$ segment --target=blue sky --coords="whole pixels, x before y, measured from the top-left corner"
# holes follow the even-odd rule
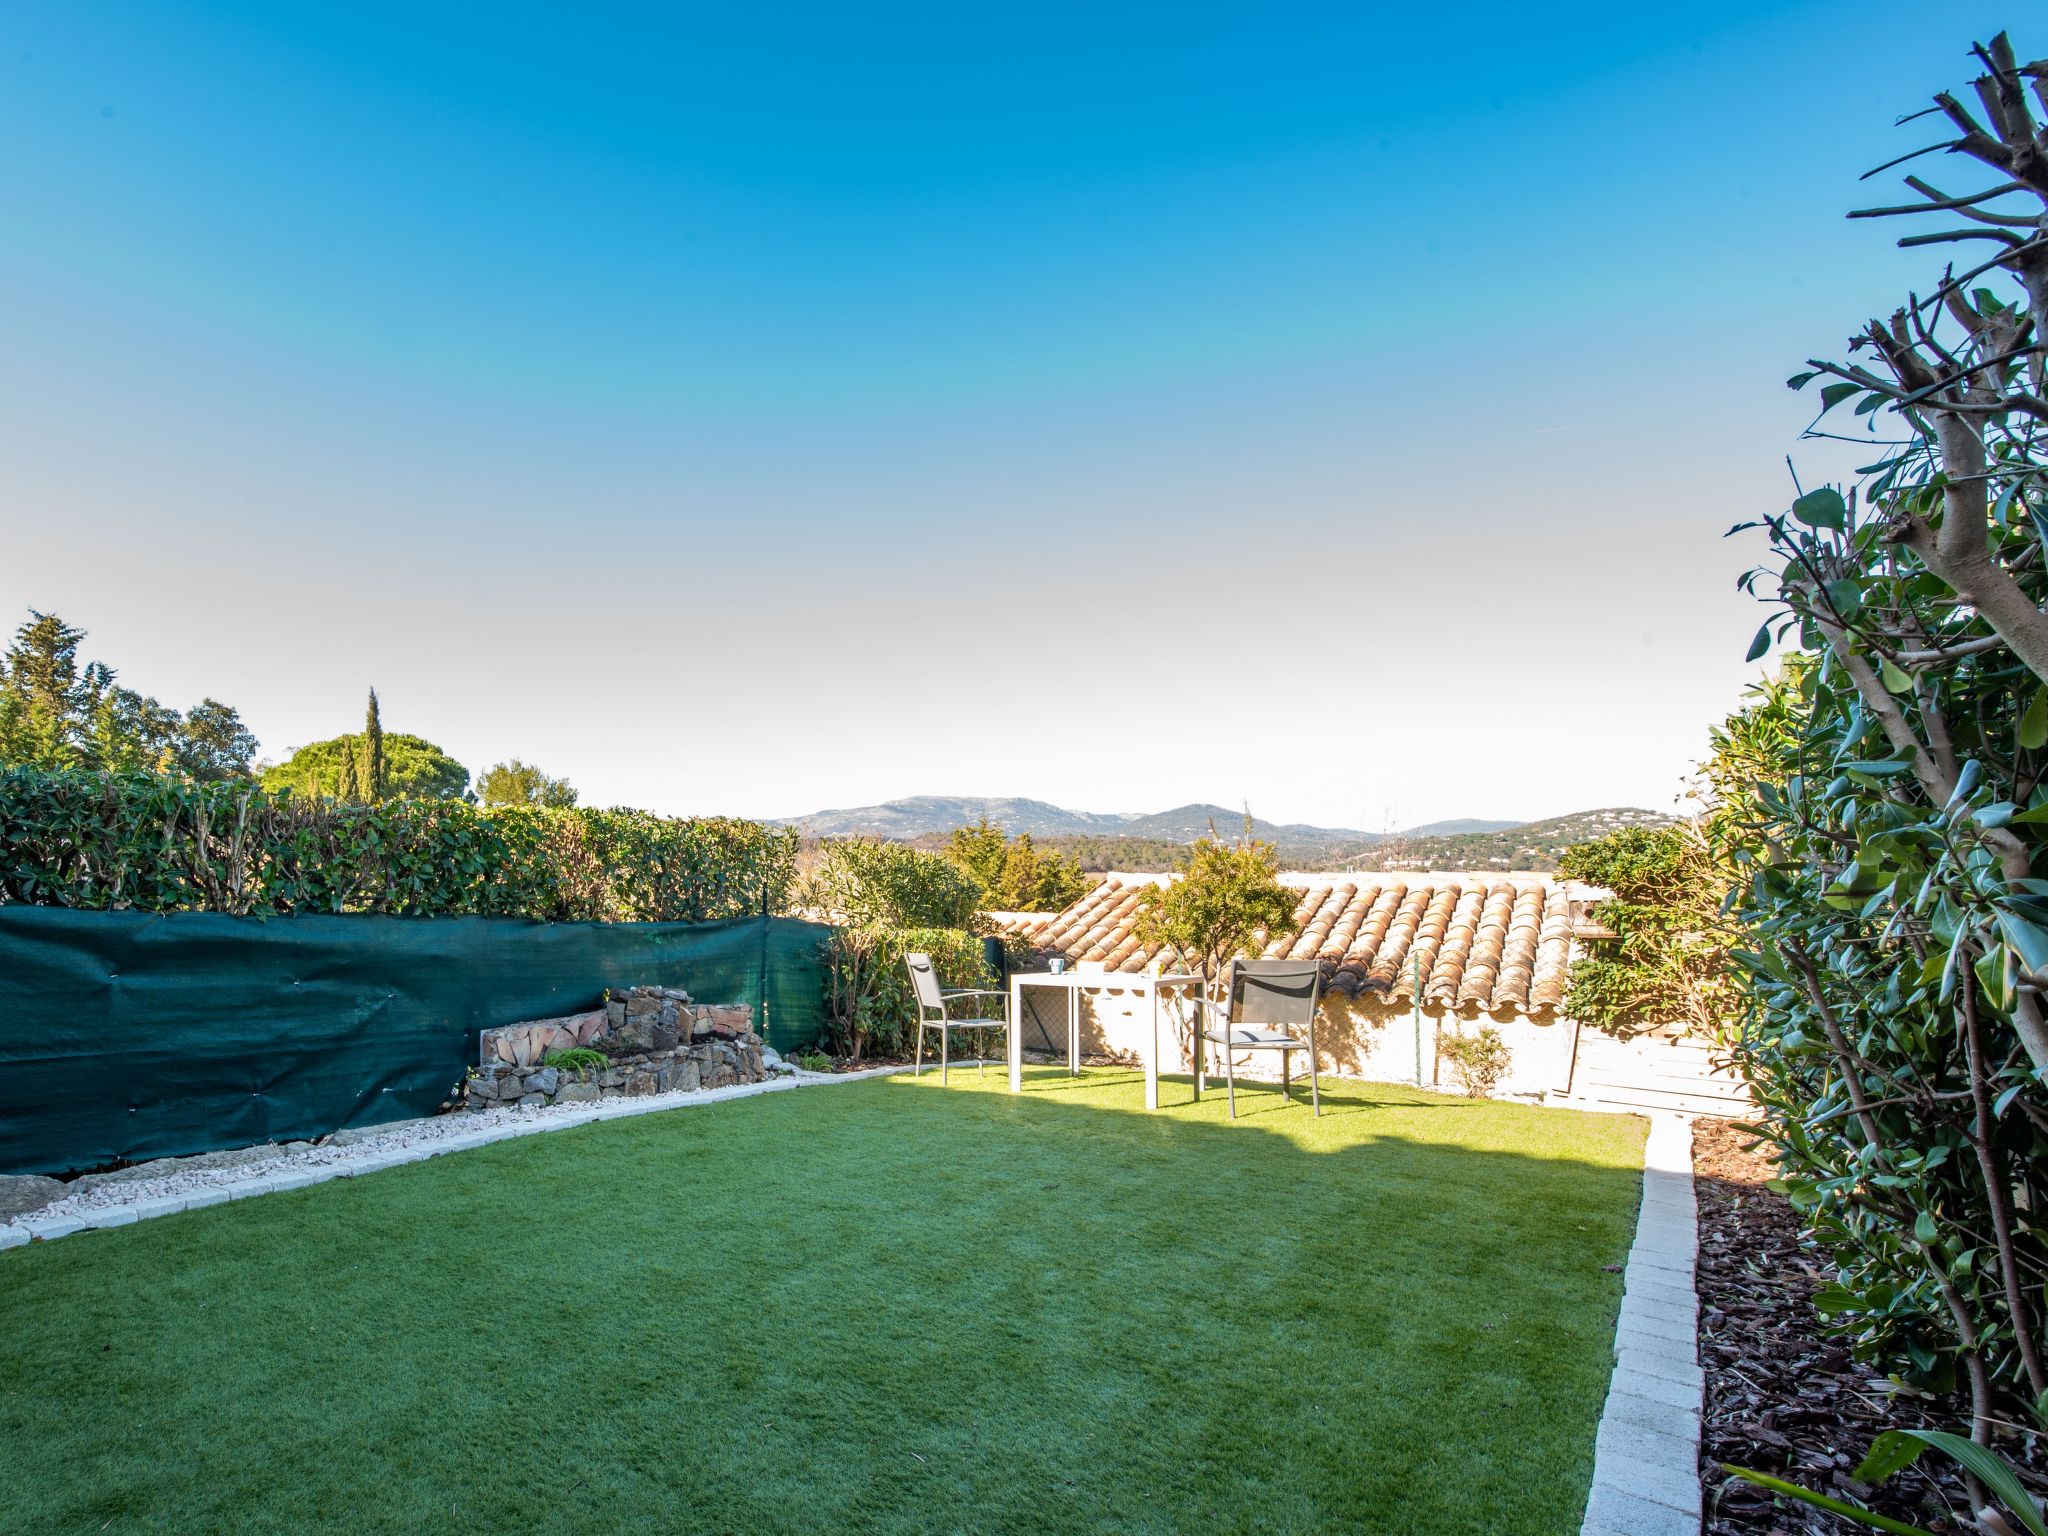
[[[1968,75],[1966,45],[2013,18],[1974,4],[1635,6],[850,7],[145,5],[25,0],[0,14],[0,617],[55,608],[135,685],[182,706],[209,692],[238,704],[273,754],[354,724],[374,683],[392,725],[436,739],[475,769],[515,753],[569,776],[596,802],[769,815],[924,792],[1024,794],[1102,810],[1244,800],[1270,818],[1377,826],[1454,815],[1538,816],[1610,802],[1663,806],[1742,685],[1754,612],[1732,585],[1752,551],[1719,535],[1786,496],[1785,452],[1812,478],[1849,462],[1794,442],[1806,415],[1781,379],[1936,268],[1840,213],[1873,195],[1857,173],[1920,141],[1890,122]],[[1285,754],[1216,729],[1233,695],[1292,709],[1305,745]]]

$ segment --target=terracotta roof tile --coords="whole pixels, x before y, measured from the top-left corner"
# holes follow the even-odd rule
[[[1268,958],[1317,958],[1329,991],[1404,1004],[1412,1001],[1419,976],[1426,1004],[1490,1012],[1544,1012],[1561,1006],[1572,941],[1570,902],[1561,888],[1545,881],[1438,875],[1302,884],[1293,933],[1274,936],[1260,948]],[[1062,913],[1013,921],[1012,929],[1040,951],[1130,974],[1145,970],[1155,957],[1134,931],[1147,881],[1110,876]]]

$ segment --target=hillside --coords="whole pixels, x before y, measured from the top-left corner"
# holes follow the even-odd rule
[[[817,837],[862,836],[906,840],[946,833],[984,818],[1013,834],[1029,832],[1036,840],[1051,836],[1124,836],[1186,844],[1213,830],[1226,837],[1242,831],[1245,813],[1212,804],[1191,804],[1156,813],[1100,813],[1072,810],[1032,799],[943,796],[916,796],[872,806],[822,810],[801,817],[780,818],[780,824],[798,826]],[[1276,824],[1254,819],[1254,834],[1266,841],[1316,847],[1352,846],[1373,836],[1351,829],[1318,827],[1302,824]]]
[[[1677,817],[1640,808],[1600,808],[1510,827],[1451,834],[1403,834],[1352,851],[1348,858],[1300,867],[1370,870],[1554,870],[1565,849],[1627,827],[1654,827],[1672,824]]]
[[[1069,853],[1087,870],[1153,871],[1176,868],[1187,844],[1212,829],[1228,838],[1242,830],[1244,813],[1199,803],[1148,815],[1080,812],[1029,799],[921,796],[868,807],[824,811],[784,821],[818,837],[867,836],[941,847],[948,832],[984,817],[1013,834],[1028,831],[1040,847]],[[1467,818],[1440,821],[1392,834],[1253,820],[1254,835],[1274,845],[1285,867],[1307,870],[1456,869],[1553,870],[1563,849],[1624,827],[1668,825],[1674,817],[1640,808],[1602,808],[1526,823]]]

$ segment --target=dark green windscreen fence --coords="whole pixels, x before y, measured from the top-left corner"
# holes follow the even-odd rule
[[[360,916],[235,917],[205,913],[144,914],[0,905],[0,1173],[66,1173],[116,1163],[300,1138],[434,1112],[474,1060],[479,1029],[593,1008],[607,986],[680,985],[701,1002],[751,1002],[771,1044],[786,1051],[812,1038],[824,1017],[826,927],[789,918],[763,917],[702,924],[542,923],[511,919]]]

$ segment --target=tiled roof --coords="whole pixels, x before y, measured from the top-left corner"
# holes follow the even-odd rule
[[[1556,1009],[1562,1002],[1572,936],[1571,903],[1564,888],[1541,880],[1419,874],[1408,880],[1396,875],[1300,886],[1295,934],[1265,944],[1264,957],[1321,960],[1326,990],[1404,1004],[1412,1001],[1418,975],[1425,1004],[1476,1011],[1537,1013]],[[1134,930],[1143,890],[1158,882],[1109,877],[1070,907],[1049,917],[1012,919],[1011,927],[1042,953],[1063,955],[1072,962],[1096,961],[1117,972],[1146,970],[1157,950],[1141,943]]]

